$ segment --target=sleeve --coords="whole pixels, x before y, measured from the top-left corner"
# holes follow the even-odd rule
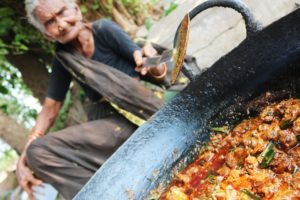
[[[106,19],[102,19],[97,22],[96,23],[96,33],[100,40],[103,41],[104,45],[109,47],[111,49],[117,54],[121,56],[126,59],[129,59],[130,62],[135,63],[133,56],[134,51],[139,50],[140,50],[140,47],[135,44],[128,35],[128,34],[123,31],[118,25],[111,21]]]
[[[71,74],[60,64],[58,60],[54,58],[52,62],[52,71],[50,75],[48,89],[47,93],[47,97],[59,101],[63,101],[69,88],[72,78]]]

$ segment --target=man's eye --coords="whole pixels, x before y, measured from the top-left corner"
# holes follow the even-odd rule
[[[65,14],[65,12],[67,8],[64,8],[60,10],[57,14],[61,16],[64,16]]]
[[[49,26],[53,24],[54,23],[54,19],[50,19],[52,20],[48,20],[45,24],[45,26]]]

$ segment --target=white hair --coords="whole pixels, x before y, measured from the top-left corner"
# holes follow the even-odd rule
[[[40,31],[43,33],[45,32],[45,28],[43,24],[42,25],[36,17],[35,12],[36,7],[39,5],[42,0],[25,0],[25,7],[27,15],[27,17],[30,23],[34,26]],[[60,0],[65,3],[69,6],[76,4],[76,0]]]

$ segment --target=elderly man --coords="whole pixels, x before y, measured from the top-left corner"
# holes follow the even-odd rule
[[[55,58],[53,60],[47,96],[44,102],[42,109],[37,118],[35,127],[30,135],[26,146],[17,164],[17,176],[20,184],[27,193],[33,199],[32,186],[39,185],[43,181],[52,184],[67,199],[71,199],[104,162],[131,134],[137,127],[113,109],[105,100],[100,103],[101,95],[85,83],[80,83],[86,94],[92,102],[97,102],[97,108],[92,107],[93,115],[89,115],[90,122],[63,130],[56,133],[44,136],[47,131],[51,126],[59,112],[72,78],[72,74],[63,67],[59,60]],[[151,46],[145,47],[141,51],[117,25],[108,20],[101,20],[91,23],[84,22],[78,5],[72,0],[25,0],[26,9],[30,22],[49,39],[56,42],[58,50],[67,46],[87,58],[104,63],[134,78],[147,74],[153,78],[162,78],[166,72],[166,66],[160,66],[149,69],[142,68],[143,54],[154,55],[155,51]],[[98,108],[100,115],[95,112]]]

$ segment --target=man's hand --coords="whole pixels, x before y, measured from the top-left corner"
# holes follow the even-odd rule
[[[147,42],[140,52],[140,50],[135,51],[134,54],[133,54],[136,65],[136,66],[135,70],[141,74],[143,76],[147,74],[150,69],[149,67],[142,67],[143,63],[144,62],[143,57],[151,57],[156,55],[157,53],[157,52],[152,46],[149,42],[148,44]]]
[[[34,200],[35,199],[33,195],[32,185],[33,186],[37,186],[42,184],[42,181],[34,177],[31,170],[28,168],[26,156],[26,150],[24,150],[20,157],[18,162],[17,165],[16,173],[19,184],[27,193],[30,199]]]

